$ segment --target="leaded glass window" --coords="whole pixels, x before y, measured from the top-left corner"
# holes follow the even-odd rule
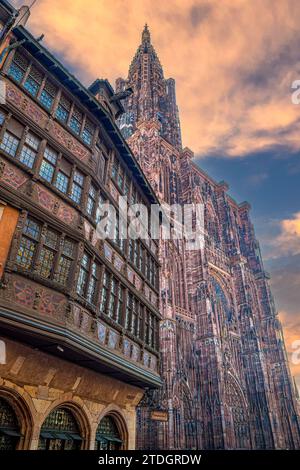
[[[8,401],[0,397],[0,450],[15,450],[21,435],[17,418],[13,409],[8,402]]]
[[[131,331],[132,318],[133,306],[133,295],[129,292],[128,291],[127,298],[126,309],[125,328],[129,331]]]
[[[1,149],[5,151],[5,152],[13,157],[15,157],[20,141],[20,139],[15,136],[11,133],[7,131],[5,131],[1,144]]]
[[[13,58],[13,60],[8,71],[8,75],[13,78],[13,79],[19,83],[21,82],[24,76],[28,66],[29,62],[27,59],[18,52],[16,52]]]
[[[110,296],[109,298],[108,309],[107,313],[109,317],[114,318],[114,314],[116,306],[117,292],[117,283],[114,277],[112,277],[111,282]]]
[[[117,321],[120,325],[122,322],[122,317],[123,305],[124,293],[124,289],[121,285],[118,290],[118,296],[116,318]]]
[[[43,236],[41,236],[42,232],[41,225],[30,218],[26,219],[16,261],[19,266],[29,271],[34,271],[44,278],[57,282],[65,286],[68,282],[74,257],[75,243],[71,240],[63,237],[58,233],[46,226],[43,229]],[[36,257],[38,247],[40,247],[38,251],[39,255]]]
[[[74,254],[74,242],[68,239],[64,239],[62,243],[62,249],[59,260],[58,267],[58,271],[54,278],[56,282],[57,282],[63,285],[66,285],[68,281],[73,260]]]
[[[84,128],[82,132],[82,139],[86,144],[91,145],[92,143],[93,136],[95,131],[95,126],[87,119],[86,119]]]
[[[110,416],[105,416],[100,422],[97,429],[96,434],[96,439],[95,446],[96,450],[119,450],[122,444],[122,440],[116,424],[114,419]]]
[[[32,168],[37,154],[40,141],[35,135],[30,132],[26,135],[26,136],[24,145],[23,145],[20,156],[20,160],[22,163],[30,168]]]
[[[74,173],[72,185],[70,198],[75,202],[78,204],[80,204],[83,188],[84,181],[84,177],[80,172],[76,170]]]
[[[62,193],[67,194],[69,182],[69,177],[61,170],[59,170],[57,174],[55,185]]]
[[[85,293],[87,284],[89,269],[90,262],[90,258],[85,252],[83,256],[84,257],[82,257],[77,286],[77,293],[82,296],[85,296]]]
[[[54,262],[54,258],[57,251],[58,239],[58,234],[51,230],[47,230],[45,237],[44,245],[41,250],[37,271],[41,276],[48,279],[50,276],[53,269]]]
[[[78,425],[72,413],[66,408],[62,407],[54,410],[48,415],[41,428],[38,450],[78,450],[81,446],[82,439]]]
[[[96,290],[98,278],[98,273],[97,264],[94,262],[93,261],[91,268],[91,273],[88,285],[87,294],[87,299],[91,304],[95,304]]]
[[[96,191],[95,187],[91,184],[89,190],[87,201],[87,205],[86,208],[87,212],[90,216],[94,216],[96,204]]]
[[[101,294],[100,309],[100,311],[106,313],[106,308],[109,290],[110,275],[109,274],[107,271],[105,271],[103,277],[103,282]]]
[[[75,134],[79,135],[80,134],[83,116],[81,112],[75,107],[74,108],[69,124],[69,126]]]
[[[91,259],[91,257],[86,253],[84,253],[81,262],[77,286],[77,293],[81,296],[85,298],[89,303],[95,304],[96,300],[96,296],[98,277],[98,273],[99,267],[97,263]]]
[[[29,73],[24,84],[24,87],[32,96],[36,97],[39,89],[41,85],[43,77],[42,73],[34,66],[32,65],[30,69]]]
[[[57,89],[49,80],[47,80],[41,93],[39,99],[40,101],[47,110],[51,110],[55,95],[56,95]]]
[[[33,220],[28,218],[25,224],[17,256],[17,264],[23,268],[29,270],[32,268],[34,260],[34,256],[37,248],[38,242],[40,236],[41,226]]]
[[[71,103],[70,100],[63,95],[62,95],[56,111],[56,116],[61,122],[66,123],[67,123],[71,107]]]
[[[57,162],[57,158],[58,156],[56,151],[47,146],[45,149],[43,158],[40,169],[40,176],[44,179],[50,183],[52,183],[56,164]]]

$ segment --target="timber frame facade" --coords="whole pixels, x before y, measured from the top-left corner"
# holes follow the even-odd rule
[[[158,243],[154,240],[138,240],[134,248],[116,232],[113,239],[102,240],[97,236],[98,208],[108,202],[118,210],[118,197],[126,195],[129,202],[142,202],[148,207],[158,201],[114,121],[124,111],[120,101],[111,101],[114,91],[107,80],[97,80],[88,90],[17,21],[24,14],[9,8],[8,2],[1,2],[2,37],[1,42],[1,79],[5,85],[5,101],[0,107],[0,321],[1,340],[6,346],[6,361],[0,368],[0,403],[9,417],[10,407],[16,412],[19,431],[11,431],[23,436],[12,446],[19,448],[71,448],[75,441],[81,439],[79,448],[100,448],[96,442],[119,442],[122,448],[135,448],[135,408],[145,389],[160,386],[159,363],[159,276]],[[57,439],[57,429],[41,431],[46,422],[54,423],[59,418],[71,429],[60,434],[66,438]],[[26,427],[20,416],[18,401],[23,401],[31,424]],[[75,408],[79,403],[94,416],[76,419]],[[96,431],[99,426],[111,434],[116,433],[111,440]],[[0,421],[0,435],[9,436]],[[112,423],[102,413],[108,407]],[[0,440],[4,448],[9,439]],[[40,369],[39,360],[46,366]],[[53,408],[55,402],[60,412]],[[81,385],[85,376],[85,388]]]

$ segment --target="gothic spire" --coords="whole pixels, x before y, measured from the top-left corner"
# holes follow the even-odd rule
[[[142,44],[145,45],[150,45],[151,42],[150,31],[149,31],[147,23],[146,23],[144,27],[144,29],[142,33]]]

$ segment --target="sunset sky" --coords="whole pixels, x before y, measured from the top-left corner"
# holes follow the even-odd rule
[[[226,180],[230,186],[230,194],[239,201],[248,200],[252,207],[252,216],[261,245],[266,268],[272,275],[272,287],[277,307],[285,327],[286,344],[290,352],[292,341],[300,338],[300,107],[291,103],[292,82],[300,78],[300,4],[299,0],[55,0],[37,0],[32,9],[32,16],[27,25],[34,35],[46,34],[43,43],[87,86],[96,78],[108,78],[113,85],[118,76],[126,77],[130,62],[140,42],[141,32],[146,21],[151,31],[152,41],[161,61],[166,78],[172,77],[176,80],[177,98],[180,114],[184,145],[192,149],[200,166],[218,180]],[[291,365],[300,387],[300,366]],[[18,6],[32,2],[14,0],[13,5]]]

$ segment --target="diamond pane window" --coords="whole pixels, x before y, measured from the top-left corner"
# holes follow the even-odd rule
[[[52,107],[52,103],[53,105],[54,98],[57,92],[57,88],[48,80],[47,80],[42,91],[39,99],[46,109],[50,110]]]
[[[45,90],[44,89],[41,93],[40,97],[39,99],[42,104],[46,109],[50,110],[52,106],[53,101],[53,97]]]
[[[73,131],[75,134],[79,135],[81,127],[81,125],[73,115],[70,120],[69,126]]]
[[[70,111],[71,105],[70,101],[64,96],[62,95],[56,112],[56,116],[61,122],[66,123],[68,119]]]
[[[92,137],[93,137],[92,133],[86,128],[84,128],[82,134],[82,139],[86,144],[91,145],[92,141]]]
[[[24,84],[24,88],[33,96],[35,97],[36,96],[40,86],[34,79],[29,76],[25,82]]]
[[[68,116],[69,114],[67,110],[60,104],[59,103],[56,113],[56,117],[61,121],[65,123],[67,122]]]
[[[21,82],[23,78],[25,73],[16,63],[12,62],[8,71],[8,75],[12,77],[13,79],[19,83]]]
[[[16,52],[14,56],[13,60],[8,71],[8,75],[12,77],[13,79],[19,83],[21,82],[24,76],[27,69],[29,63],[27,59],[23,56],[17,52]]]

